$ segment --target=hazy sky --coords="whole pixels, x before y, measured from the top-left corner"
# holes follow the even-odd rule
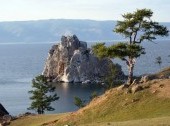
[[[117,20],[121,19],[121,14],[123,14],[127,12],[132,12],[137,9],[146,8],[152,9],[154,13],[154,20],[164,22],[170,22],[170,15],[169,17],[170,9],[170,0],[0,0],[0,21],[9,21],[28,20],[49,19],[62,19],[60,18],[69,19],[83,19],[104,20]]]

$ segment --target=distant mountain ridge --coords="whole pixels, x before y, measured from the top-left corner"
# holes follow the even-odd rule
[[[124,39],[123,37],[119,35],[112,32],[116,24],[116,21],[110,21],[112,20],[106,21],[85,20],[73,19],[51,19],[49,20],[28,21],[22,21],[4,22],[0,22],[0,43],[13,42],[52,42],[60,40],[61,36],[64,35],[76,34],[80,39],[85,41],[108,40],[117,40]],[[170,29],[170,23],[160,23],[166,26]],[[165,38],[170,40],[170,37]]]

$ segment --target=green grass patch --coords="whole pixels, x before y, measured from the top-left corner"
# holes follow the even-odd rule
[[[166,116],[170,116],[170,99],[166,98],[159,98],[154,94],[150,93],[146,88],[146,90],[140,91],[135,94],[131,94],[119,93],[120,94],[115,93],[109,94],[109,95],[106,100],[97,105],[87,109],[82,113],[84,114],[79,114],[71,119],[73,120],[68,120],[63,123],[58,123],[57,126],[61,124],[61,125],[65,124],[78,125],[83,124],[83,125],[87,124],[92,123],[92,124],[98,122],[98,123],[107,122],[112,122],[123,121],[134,120],[150,118],[162,117]]]
[[[40,126],[45,123],[48,122],[55,121],[64,116],[64,114],[56,114],[58,115],[54,114],[49,114],[51,115],[43,115],[29,116],[18,119],[11,122],[10,126]]]
[[[90,124],[83,124],[78,126],[170,126],[170,117],[160,117],[158,118],[143,119],[137,120],[124,121],[120,122],[107,122],[101,123],[97,122],[99,123],[95,122]]]

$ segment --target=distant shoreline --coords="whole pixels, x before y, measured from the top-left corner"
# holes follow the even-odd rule
[[[51,42],[3,42],[1,43],[0,41],[0,45],[10,45],[25,44],[56,44],[60,42],[58,39],[57,41],[53,42],[55,41]],[[125,42],[128,40],[122,39],[118,40],[96,40],[92,41],[94,40],[90,41],[85,41],[88,43],[93,43],[104,42],[108,43],[115,42]],[[164,41],[170,41],[170,39],[159,39],[155,40],[155,42]]]

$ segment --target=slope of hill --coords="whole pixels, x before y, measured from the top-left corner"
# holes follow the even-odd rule
[[[140,84],[144,89],[135,93],[128,93],[129,89],[125,90],[120,90],[120,86],[119,88],[115,88],[108,91],[103,95],[98,98],[94,99],[90,104],[76,112],[70,114],[63,118],[59,119],[56,123],[57,126],[66,124],[73,125],[82,125],[94,123],[112,122],[121,121],[122,121],[151,118],[162,117],[170,116],[170,85],[170,79],[155,79],[144,84]]]
[[[62,126],[66,125],[73,126],[97,126],[116,125],[120,126],[133,125],[152,125],[156,126],[165,125],[170,125],[170,79],[156,79],[143,83],[139,84],[142,88],[141,90],[134,93],[129,92],[135,85],[128,88],[117,87],[107,91],[102,95],[94,99],[85,107],[75,112],[70,113],[60,116],[56,115],[49,119],[46,117],[51,117],[48,115],[41,116],[41,119],[45,119],[42,121],[40,121],[39,116],[30,117],[22,118],[24,119],[19,119],[11,123],[11,126],[22,126],[18,124],[22,124],[24,126],[34,126],[36,124],[28,125],[28,122],[32,120],[36,122],[39,120],[38,124],[44,126]]]
[[[0,43],[9,42],[51,42],[59,40],[61,37],[61,35],[70,34],[76,34],[80,39],[81,40],[89,41],[104,40],[116,40],[125,39],[119,35],[112,32],[115,26],[116,22],[117,21],[104,21],[84,20],[79,20],[73,19],[75,20],[67,19],[56,19],[52,20],[48,20],[28,21],[22,21],[4,22],[0,22],[0,35],[1,35],[0,39]],[[170,29],[170,23],[161,23],[166,26]],[[165,39],[170,39],[170,37],[169,37]]]

